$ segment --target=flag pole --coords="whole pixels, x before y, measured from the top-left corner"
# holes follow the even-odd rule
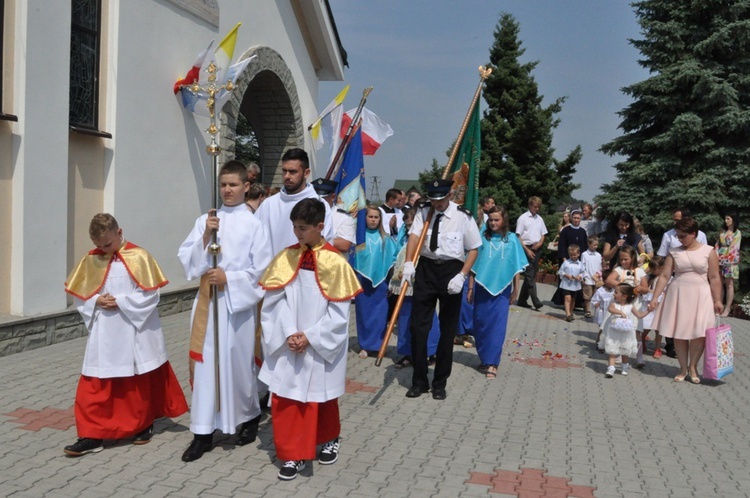
[[[230,92],[235,88],[231,80],[227,80],[224,84],[218,85],[216,81],[218,68],[213,60],[205,69],[208,73],[207,84],[202,87],[197,81],[187,87],[194,95],[204,91],[208,94],[207,105],[210,123],[206,131],[211,136],[211,142],[206,148],[206,152],[212,159],[212,210],[215,216],[218,208],[218,174],[219,170],[218,157],[221,153],[221,149],[216,140],[219,129],[216,125],[215,106],[216,95],[222,90]],[[220,412],[221,397],[220,393],[219,342],[218,286],[211,285],[211,296],[213,307],[213,327],[215,390],[215,412]],[[207,248],[212,257],[212,268],[216,269],[218,265],[218,255],[222,249],[217,238],[217,231],[212,231],[211,241]]]
[[[450,167],[454,161],[458,151],[461,142],[466,132],[471,116],[478,101],[485,80],[491,73],[493,69],[480,66],[478,67],[480,80],[466,116],[463,122],[458,136],[447,164],[442,173],[442,179],[446,179],[450,171]],[[409,285],[409,281],[403,281],[400,293],[395,305],[387,327],[386,332],[375,362],[375,366],[380,366],[389,342]],[[430,207],[416,246],[415,252],[412,259],[412,263],[416,266],[418,263],[420,253],[426,237],[427,231],[432,219],[434,212],[434,208]]]
[[[372,86],[364,89],[363,94],[345,136],[342,141],[326,174],[325,179],[331,179],[334,175],[336,166],[344,152],[353,134],[362,110],[369,95],[374,88]]]

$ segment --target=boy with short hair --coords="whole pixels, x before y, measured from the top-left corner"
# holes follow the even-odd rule
[[[64,448],[65,454],[76,457],[103,450],[103,439],[132,438],[135,445],[149,443],[152,437],[154,420],[161,417],[176,417],[186,412],[188,408],[183,392],[168,360],[157,308],[159,301],[159,289],[168,283],[157,263],[148,252],[124,239],[122,229],[111,214],[101,213],[94,216],[89,226],[89,235],[96,248],[82,259],[66,280],[65,291],[75,297],[75,303],[89,334],[75,401],[75,414],[78,437],[77,442]]]
[[[179,248],[178,255],[189,281],[200,277],[200,289],[192,310],[190,350],[192,396],[190,429],[195,437],[181,458],[187,462],[197,460],[213,447],[213,433],[216,428],[226,434],[239,433],[234,444],[241,446],[255,441],[261,413],[256,386],[254,355],[256,306],[263,296],[263,291],[256,283],[271,260],[270,244],[264,225],[247,209],[243,198],[249,187],[245,165],[238,161],[228,161],[219,172],[220,193],[223,205],[217,210],[212,210],[198,218],[191,232]],[[218,292],[218,336],[219,378],[217,384],[214,362],[215,349],[213,323],[214,310],[211,293],[215,287]],[[220,249],[217,258],[217,267],[213,269],[213,256],[208,249],[214,230]],[[219,406],[216,405],[216,385],[220,388]]]
[[[560,288],[564,296],[564,303],[566,315],[566,321],[570,322],[574,320],[573,313],[575,302],[576,293],[581,290],[581,282],[584,277],[584,265],[579,261],[580,249],[577,244],[571,244],[568,248],[568,254],[569,258],[561,265],[558,273],[561,278]]]
[[[582,284],[582,294],[583,294],[585,318],[591,318],[590,303],[597,286],[601,286],[602,263],[602,256],[597,250],[599,241],[597,235],[592,235],[587,237],[588,249],[581,256],[581,261],[584,267],[584,278]]]
[[[345,381],[350,300],[362,291],[356,275],[344,257],[322,238],[326,208],[320,200],[308,198],[300,201],[292,209],[290,217],[298,243],[283,250],[277,255],[259,282],[266,293],[261,314],[264,360],[259,379],[268,385],[272,396],[271,408],[274,439],[278,458],[285,462],[277,475],[280,480],[293,480],[305,467],[305,460],[315,459],[316,445],[324,443],[318,459],[324,465],[336,463],[338,457],[340,425],[338,399],[345,391]]]

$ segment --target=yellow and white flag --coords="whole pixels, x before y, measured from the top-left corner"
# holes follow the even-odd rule
[[[346,85],[342,90],[335,98],[320,114],[310,128],[311,135],[315,150],[320,150],[324,145],[328,144],[331,150],[329,165],[332,160],[341,141],[338,131],[340,128],[343,115],[343,107],[342,105],[350,86]]]

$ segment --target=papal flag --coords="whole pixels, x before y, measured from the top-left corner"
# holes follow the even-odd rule
[[[346,85],[328,106],[323,110],[310,127],[311,135],[315,150],[320,150],[326,143],[330,148],[330,155],[329,166],[332,161],[338,149],[341,139],[338,132],[341,127],[343,112],[343,103],[350,86]]]
[[[467,209],[476,217],[479,199],[478,193],[479,189],[479,172],[481,145],[481,121],[479,105],[477,101],[471,114],[467,128],[461,142],[458,146],[458,151],[453,161],[449,166],[448,179],[453,179],[453,201]]]

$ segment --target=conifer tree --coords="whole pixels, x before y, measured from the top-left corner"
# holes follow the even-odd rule
[[[671,227],[670,214],[676,207],[690,208],[711,242],[720,228],[724,212],[737,210],[745,221],[750,210],[750,2],[745,0],[645,0],[633,3],[643,38],[629,41],[642,53],[641,65],[651,72],[649,78],[624,88],[623,92],[632,97],[634,102],[620,112],[622,135],[601,147],[603,152],[624,157],[615,167],[618,173],[614,182],[603,186],[603,194],[598,198],[610,211],[624,209],[638,216],[654,236]]]
[[[545,212],[551,212],[559,202],[570,199],[571,192],[580,186],[571,182],[582,155],[579,145],[562,160],[555,159],[552,144],[553,130],[560,124],[556,115],[561,111],[565,98],[559,98],[547,106],[542,106],[543,96],[539,94],[537,84],[531,73],[537,65],[538,61],[523,63],[519,61],[524,52],[519,39],[519,26],[512,15],[506,13],[501,16],[494,33],[495,39],[490,51],[490,61],[488,65],[493,71],[486,81],[483,96],[489,107],[486,111],[482,123],[482,139],[480,182],[480,196],[491,195],[498,204],[506,206],[513,220],[526,209],[528,197],[536,195],[542,198]]]

